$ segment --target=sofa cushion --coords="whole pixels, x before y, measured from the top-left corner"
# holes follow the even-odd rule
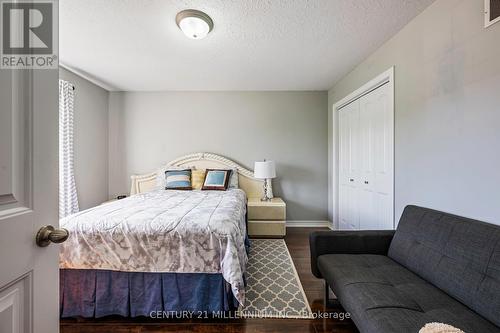
[[[388,255],[394,260],[447,293],[500,327],[500,226],[485,223],[425,208],[414,206],[407,206],[401,218],[396,232],[391,244]]]
[[[361,332],[416,332],[428,322],[444,322],[462,329],[466,332],[500,332],[498,328],[465,306],[412,272],[386,256],[377,255],[326,254],[318,257],[318,267],[322,274],[329,283],[345,309],[350,313]]]

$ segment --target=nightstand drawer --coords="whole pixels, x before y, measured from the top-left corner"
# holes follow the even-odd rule
[[[248,220],[248,232],[249,236],[254,237],[260,236],[271,237],[281,237],[285,236],[286,232],[286,225],[285,221],[256,221]]]
[[[248,220],[286,220],[286,206],[252,206],[248,205]]]

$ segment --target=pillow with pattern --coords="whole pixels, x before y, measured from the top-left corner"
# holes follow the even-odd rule
[[[165,189],[170,190],[192,190],[191,181],[191,169],[186,169],[184,170],[169,170],[165,171],[166,186]]]
[[[231,189],[238,189],[239,187],[239,176],[238,171],[236,168],[232,168],[234,169],[231,169],[231,173],[228,188]]]
[[[170,166],[165,166],[158,169],[157,168],[156,175],[156,180],[155,189],[165,189],[166,185],[166,171],[171,170],[184,170],[188,168],[184,167]]]
[[[195,190],[201,190],[203,186],[205,175],[206,171],[203,169],[192,169],[191,180],[192,188]]]
[[[202,190],[220,190],[225,191],[228,187],[230,176],[232,170],[216,169],[207,169],[205,175]]]

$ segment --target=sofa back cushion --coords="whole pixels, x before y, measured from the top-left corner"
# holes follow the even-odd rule
[[[433,284],[500,327],[500,226],[490,224],[433,210],[415,206],[406,206],[389,249],[389,257]]]

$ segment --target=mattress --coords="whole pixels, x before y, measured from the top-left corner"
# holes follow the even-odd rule
[[[246,223],[246,195],[242,190],[233,189],[226,191],[192,191],[158,190],[133,196],[98,206],[67,217],[60,221],[61,227],[68,229],[70,234],[68,240],[61,244],[60,267],[67,269],[93,269],[129,272],[215,273],[221,273],[223,277],[230,285],[235,298],[242,304],[244,303],[244,276],[247,259],[245,247]]]

